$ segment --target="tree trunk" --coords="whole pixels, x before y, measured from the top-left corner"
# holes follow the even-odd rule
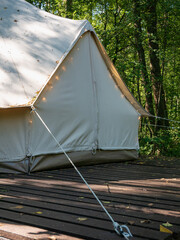
[[[159,52],[159,48],[157,34],[157,11],[156,13],[157,0],[153,0],[151,1],[147,1],[146,18],[147,24],[147,28],[149,40],[149,52],[150,64],[151,76],[151,80],[153,84],[153,89],[154,99],[155,103],[156,115],[164,118],[168,118],[167,111],[165,96],[164,88],[163,85],[163,81],[161,73],[160,63],[158,54]],[[168,121],[166,121],[162,119],[158,119],[157,121],[157,125],[164,125],[168,126],[169,125]]]
[[[118,4],[117,0],[116,1],[116,8],[114,14],[114,21],[115,35],[115,52],[113,62],[115,64],[117,60],[118,50],[119,39],[118,38],[118,28],[117,25],[118,27],[117,22],[118,13],[117,15],[118,9]]]
[[[136,50],[137,48],[138,57],[140,65],[142,78],[142,81],[145,91],[146,106],[145,107],[147,111],[154,115],[153,101],[152,92],[152,88],[148,75],[146,64],[145,55],[143,46],[142,41],[142,33],[141,24],[140,7],[139,0],[134,0],[134,16],[135,36]],[[154,119],[151,118],[151,122],[154,123]]]
[[[108,19],[107,4],[107,1],[105,0],[104,3],[105,16],[104,27],[104,42],[103,40],[104,44],[105,50],[107,46],[107,31],[106,33],[107,29]]]
[[[72,19],[73,17],[73,10],[72,3],[73,5],[73,0],[66,0],[66,17]]]

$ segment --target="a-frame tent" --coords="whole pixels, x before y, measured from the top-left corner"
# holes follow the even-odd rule
[[[22,0],[0,0],[0,49],[2,49],[0,69],[0,172],[30,172],[57,168],[68,165],[66,158],[58,148],[52,137],[43,125],[39,118],[31,111],[33,106],[66,152],[71,156],[73,161],[78,164],[88,164],[109,161],[119,161],[123,159],[135,159],[139,148],[138,139],[138,132],[139,116],[146,116],[150,115],[138,103],[129,91],[113,65],[89,22],[85,20],[81,21],[66,19],[53,15],[36,8]]]

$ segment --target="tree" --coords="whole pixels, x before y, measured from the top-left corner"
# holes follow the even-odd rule
[[[152,82],[153,86],[154,101],[155,103],[156,115],[164,118],[168,118],[167,108],[166,103],[165,94],[161,72],[160,62],[159,55],[159,45],[157,31],[157,0],[153,0],[151,1],[147,1],[146,4],[146,17],[147,29],[149,41],[149,50],[150,68],[151,74],[150,78]],[[159,119],[158,118],[157,125],[165,125],[169,126],[168,121],[164,121],[163,119]]]
[[[73,0],[66,0],[66,13],[67,11],[66,17],[69,18],[73,18]]]
[[[133,5],[134,12],[134,17],[135,35],[135,43],[138,55],[138,57],[140,65],[142,77],[142,81],[144,88],[145,92],[146,104],[146,110],[152,114],[153,116],[154,114],[153,102],[152,93],[152,87],[150,82],[146,65],[145,55],[143,46],[142,35],[141,21],[142,21],[140,14],[140,4],[139,0],[134,0],[134,7]],[[153,119],[151,119],[151,122],[154,123]]]

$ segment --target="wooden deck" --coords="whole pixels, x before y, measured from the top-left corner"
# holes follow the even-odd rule
[[[59,170],[36,173],[29,176],[25,175],[0,174],[0,236],[9,239],[17,240],[30,239],[41,239],[82,240],[86,239],[97,240],[113,240],[124,239],[115,234],[111,222],[77,174],[73,169],[63,169]],[[135,239],[165,239],[171,234],[160,232],[160,225],[167,222],[173,225],[169,229],[176,233],[180,231],[180,171],[176,166],[166,167],[141,165],[134,162],[132,163],[116,163],[84,167],[80,167],[79,169],[114,219],[116,221],[121,224],[127,224],[131,231]]]

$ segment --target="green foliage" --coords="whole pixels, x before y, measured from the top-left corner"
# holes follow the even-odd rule
[[[168,156],[173,157],[171,156],[180,157],[180,129],[176,128],[169,130],[164,130],[164,129],[158,132],[156,135],[150,136],[145,131],[145,129],[143,129],[139,135],[140,139],[140,154],[143,155],[159,155]]]

